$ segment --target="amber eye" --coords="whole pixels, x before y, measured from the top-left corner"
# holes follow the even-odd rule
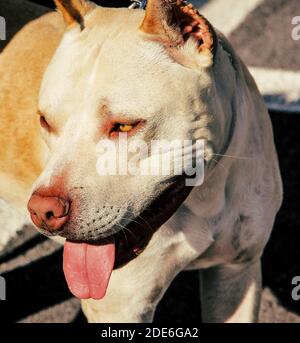
[[[44,116],[40,116],[40,123],[41,127],[48,131],[51,131],[51,128],[46,119]]]
[[[114,123],[111,129],[110,134],[111,137],[115,137],[120,133],[126,133],[131,134],[135,132],[142,126],[143,122],[144,121],[136,121],[138,122],[130,123]]]
[[[134,127],[134,125],[130,124],[117,124],[119,125],[118,127],[118,131],[124,133],[131,131]]]

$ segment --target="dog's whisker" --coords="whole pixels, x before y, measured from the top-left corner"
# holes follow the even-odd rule
[[[121,232],[123,233],[126,240],[127,247],[129,245],[128,240],[126,234],[125,228],[126,230],[126,228],[120,224],[116,224],[121,228]]]
[[[134,239],[136,239],[137,238],[131,230],[125,227],[124,228],[123,230],[129,232]],[[127,240],[127,244],[128,246],[128,242]]]
[[[137,221],[130,218],[126,217],[123,216],[122,218],[131,221],[129,222],[133,222],[136,223],[140,225],[141,223]]]
[[[141,218],[143,220],[150,230],[152,230],[152,228],[150,224],[143,218],[139,215],[138,218]]]
[[[127,231],[131,234],[133,238],[136,238],[133,232],[125,226],[121,224],[117,223],[118,226],[122,228],[122,230],[126,230]],[[128,241],[127,242],[128,244]]]
[[[213,153],[212,155],[217,156],[231,158],[236,159],[240,159],[251,160],[255,158],[251,157],[247,157],[237,156],[232,155],[222,154]]]
[[[140,215],[139,214],[137,218],[139,218],[143,220],[146,225],[147,225],[150,230],[152,230],[152,228],[150,224]],[[133,220],[132,220],[132,221],[137,223],[138,224],[143,224],[137,221]],[[134,215],[132,211],[130,212]],[[126,218],[125,217],[123,218],[128,219],[130,218]],[[149,209],[146,210],[150,211]]]

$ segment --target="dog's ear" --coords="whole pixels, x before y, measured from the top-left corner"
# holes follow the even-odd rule
[[[198,53],[210,56],[212,59],[215,47],[217,46],[217,37],[215,32],[210,23],[190,4],[183,0],[148,0],[145,17],[139,29],[151,39],[162,42],[167,48],[175,48],[184,47],[185,43],[191,39],[196,43]]]
[[[95,4],[85,0],[54,0],[55,3],[58,9],[62,14],[65,21],[67,25],[71,25],[75,23],[81,24],[80,25],[83,30],[84,26],[84,21],[83,17],[90,11],[95,7]]]

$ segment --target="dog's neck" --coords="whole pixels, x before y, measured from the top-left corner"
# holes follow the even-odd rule
[[[215,51],[215,55],[213,71],[214,77],[213,76],[214,83],[212,87],[212,96],[210,96],[208,111],[213,114],[214,117],[217,112],[218,116],[214,118],[214,122],[210,128],[213,137],[214,137],[212,142],[213,158],[207,163],[206,167],[210,172],[218,163],[233,147],[233,134],[237,119],[236,115],[237,113],[237,105],[235,102],[235,96],[239,74],[236,61],[236,57],[230,46],[224,37],[218,34],[217,40],[218,42]],[[222,70],[228,70],[232,69],[232,73],[223,73]],[[219,77],[226,74],[226,78]],[[230,79],[228,79],[228,75],[230,75]],[[229,102],[228,99],[232,99]]]

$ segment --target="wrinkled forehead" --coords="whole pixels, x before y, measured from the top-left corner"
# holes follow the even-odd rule
[[[100,14],[96,9],[86,17],[86,28],[82,32],[78,26],[67,31],[51,63],[46,72],[42,85],[40,97],[40,110],[52,113],[64,111],[68,112],[76,109],[80,110],[82,106],[93,106],[102,99],[114,106],[113,110],[131,113],[136,110],[136,99],[139,99],[139,112],[144,109],[153,111],[160,110],[154,108],[153,98],[157,98],[164,94],[165,100],[169,98],[168,93],[173,98],[182,96],[182,90],[180,84],[187,86],[186,78],[191,83],[192,72],[174,62],[167,54],[162,46],[157,43],[148,41],[139,33],[138,29],[144,15],[144,11],[121,9],[108,9],[103,12],[103,7]],[[178,87],[178,94],[175,93]]]

